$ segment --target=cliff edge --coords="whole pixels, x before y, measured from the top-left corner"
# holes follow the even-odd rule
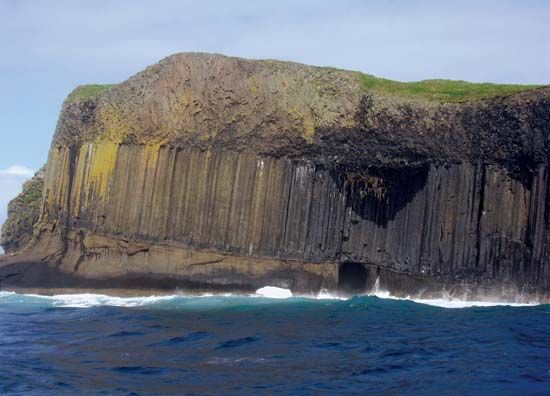
[[[355,72],[276,61],[258,61],[207,54],[186,53],[170,56],[117,86],[80,86],[65,100],[52,144],[45,174],[40,213],[30,244],[0,267],[0,287],[15,285],[29,287],[75,285],[131,287],[218,287],[249,290],[269,284],[313,293],[323,288],[344,292],[365,292],[377,284],[396,293],[432,296],[445,292],[468,298],[547,299],[550,291],[549,232],[550,88],[431,80],[414,83],[399,83]]]
[[[23,184],[22,192],[8,204],[8,219],[2,226],[0,243],[7,255],[24,249],[32,239],[33,235],[33,228],[39,218],[42,200],[42,193],[44,174],[45,169],[42,168],[29,180]]]

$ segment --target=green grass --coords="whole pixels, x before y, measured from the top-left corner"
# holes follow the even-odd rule
[[[445,80],[441,79],[427,80],[415,82],[401,82],[380,78],[370,75],[361,73],[360,77],[362,85],[365,90],[380,93],[412,98],[420,98],[429,101],[444,103],[452,103],[474,101],[497,96],[504,96],[540,87],[539,85],[500,84],[484,83],[472,83],[464,81]]]
[[[90,98],[95,96],[101,92],[113,86],[113,84],[90,84],[88,85],[80,85],[71,93],[67,99],[70,102],[75,102]]]
[[[28,190],[24,196],[26,202],[33,202],[41,199],[42,193],[41,189],[39,189],[33,186],[34,187],[29,190],[29,192]]]
[[[504,84],[482,83],[472,83],[464,81],[437,79],[414,82],[401,82],[377,77],[368,74],[360,73],[360,78],[362,86],[365,90],[377,93],[412,98],[418,98],[429,101],[444,103],[454,103],[480,100],[493,97],[510,95],[516,93],[533,89],[540,87],[541,85]],[[69,96],[67,100],[70,102],[75,102],[90,98],[113,86],[113,84],[91,84],[78,86]]]

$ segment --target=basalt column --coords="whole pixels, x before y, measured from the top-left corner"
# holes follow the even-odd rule
[[[164,146],[119,145],[104,143],[59,149],[52,152],[45,187],[46,198],[41,221],[104,237],[197,249],[206,249],[229,255],[315,263],[355,262],[378,266],[400,272],[447,278],[459,273],[469,281],[477,277],[534,286],[547,279],[548,232],[548,172],[545,166],[525,183],[489,166],[467,164],[419,169],[398,178],[378,172],[374,175],[339,172],[308,162],[223,151],[172,148]],[[82,265],[94,267],[95,255],[88,255]]]
[[[367,291],[376,285],[402,295],[448,293],[468,298],[550,299],[550,198],[549,194],[550,132],[550,87],[486,84],[433,80],[410,83],[393,82],[358,72],[269,60],[251,60],[204,53],[184,53],[171,56],[118,84],[78,86],[64,102],[51,147],[43,183],[37,180],[37,194],[27,189],[18,200],[26,205],[32,196],[32,215],[21,219],[21,210],[12,210],[2,239],[10,254],[0,258],[0,287],[30,279],[38,286],[47,281],[51,287],[93,279],[92,287],[126,287],[128,278],[139,287],[183,288],[207,285],[251,290],[268,284],[306,292],[336,289],[356,276]]]

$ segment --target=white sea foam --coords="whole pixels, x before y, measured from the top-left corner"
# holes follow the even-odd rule
[[[463,300],[451,297],[443,298],[431,299],[411,298],[410,296],[406,297],[399,297],[393,296],[387,291],[374,289],[372,293],[368,294],[370,296],[375,296],[379,298],[406,301],[411,301],[416,303],[423,304],[445,308],[457,308],[480,307],[509,306],[519,307],[524,306],[535,306],[540,304],[534,303],[520,303],[500,301],[481,301]]]
[[[347,300],[348,298],[334,294],[329,292],[325,289],[321,289],[319,293],[315,296],[315,299],[320,300]],[[311,298],[311,296],[305,296],[303,297],[309,298],[307,297]]]
[[[409,300],[417,303],[435,306],[445,308],[457,308],[480,307],[489,307],[502,306],[521,307],[541,305],[538,303],[520,303],[501,301],[503,302],[462,300],[458,299],[419,299],[405,298],[402,300]]]
[[[468,301],[457,299],[416,299],[406,298],[403,300],[409,300],[417,303],[430,305],[445,308],[457,308],[480,307],[509,306],[516,307],[535,306],[540,304],[534,303],[525,303],[503,302],[477,301]]]
[[[33,294],[22,294],[6,291],[0,291],[0,302],[10,301],[14,303],[26,302],[33,303],[43,302],[55,307],[62,307],[85,308],[101,306],[134,307],[154,305],[173,301],[184,300],[193,304],[192,299],[201,298],[206,302],[212,300],[212,304],[220,304],[219,297],[232,298],[260,297],[270,299],[306,298],[317,300],[347,300],[347,298],[321,290],[317,296],[294,295],[290,290],[271,286],[259,288],[254,295],[222,294],[185,295],[181,294],[172,295],[133,297],[118,297],[92,293],[80,294],[63,294],[50,296]],[[540,305],[537,303],[522,303],[491,301],[470,301],[453,298],[423,299],[407,297],[404,298],[393,296],[387,291],[381,290],[377,284],[371,293],[367,295],[385,299],[409,301],[417,303],[446,308],[490,307],[499,306],[510,306],[519,307]]]
[[[326,289],[321,289],[318,294],[314,296],[310,295],[294,294],[291,290],[277,287],[270,286],[266,286],[257,290],[253,296],[257,296],[267,298],[285,299],[294,297],[314,299],[321,300],[347,300],[347,298],[340,296],[336,294],[329,293]]]
[[[412,298],[409,296],[404,298],[392,296],[389,291],[381,289],[379,279],[377,277],[372,292],[367,295],[371,296],[375,296],[379,298],[386,299],[409,301],[412,301],[416,303],[423,304],[445,308],[457,308],[480,307],[509,306],[533,306],[539,304],[533,303],[496,302],[463,300],[447,296],[443,298],[431,299]]]
[[[275,298],[280,299],[289,298],[293,296],[292,292],[288,289],[281,288],[272,286],[266,286],[256,290],[256,295],[257,295],[268,298]]]
[[[88,294],[76,294],[74,295],[55,295],[51,297],[55,300],[55,305],[67,307],[89,307],[105,305],[127,307],[141,306],[146,305],[173,300],[179,296],[174,295],[166,296],[129,297],[116,297],[104,295]]]
[[[172,300],[178,297],[177,295],[163,296],[129,297],[119,297],[87,293],[85,294],[65,294],[49,296],[32,294],[26,294],[23,296],[45,300],[51,302],[54,307],[65,307],[86,308],[100,306],[107,306],[130,307],[142,306]]]

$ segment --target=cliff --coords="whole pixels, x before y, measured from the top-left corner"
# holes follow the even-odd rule
[[[32,179],[24,183],[22,193],[10,202],[8,206],[8,219],[2,226],[0,243],[7,254],[16,252],[22,249],[32,240],[33,232],[33,227],[37,222],[39,218],[41,206],[44,171],[44,167],[34,174]]]
[[[269,284],[312,293],[322,288],[358,291],[370,289],[378,277],[380,285],[397,293],[421,293],[435,295],[443,290],[473,298],[497,295],[501,298],[547,299],[550,290],[549,233],[550,88],[437,81],[397,83],[354,72],[275,61],[255,61],[208,54],[179,54],[167,58],[118,85],[78,87],[64,103],[48,159],[39,219],[35,226],[33,239],[24,252],[4,264],[0,285],[57,285],[56,278],[77,283],[121,285],[210,286],[249,289]],[[41,280],[25,273],[43,273],[47,267],[56,274]]]

